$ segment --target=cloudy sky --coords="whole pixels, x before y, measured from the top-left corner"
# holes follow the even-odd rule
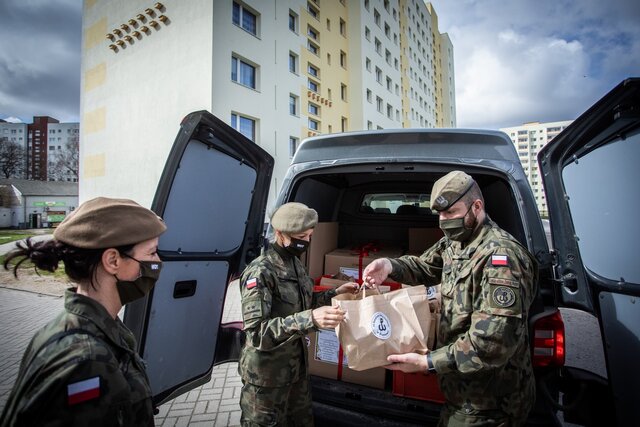
[[[439,17],[440,31],[449,33],[455,50],[457,118],[459,127],[496,128],[514,126],[530,121],[554,121],[574,119],[594,102],[626,77],[640,75],[640,0],[432,0]],[[0,0],[0,118],[16,117],[30,123],[33,115],[50,115],[62,121],[78,121],[80,81],[81,0]]]

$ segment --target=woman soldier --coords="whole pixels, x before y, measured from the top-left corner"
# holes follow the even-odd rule
[[[156,214],[130,200],[103,198],[96,198],[84,203],[55,230],[52,240],[35,243],[29,240],[7,255],[4,266],[7,270],[10,262],[15,262],[14,275],[23,261],[29,260],[38,268],[53,272],[63,260],[66,274],[78,287],[66,290],[64,311],[34,335],[23,357],[17,379],[2,415],[1,426],[153,426],[153,410],[150,389],[144,363],[136,352],[136,342],[132,333],[117,316],[122,306],[147,294],[158,278],[162,265],[157,254],[158,237],[167,227]]]
[[[240,401],[242,412],[241,422],[243,426],[274,426],[313,425],[305,335],[311,330],[335,328],[344,318],[344,312],[337,308],[326,305],[334,295],[349,292],[357,292],[358,285],[354,283],[343,284],[339,288],[321,293],[313,293],[313,282],[298,258],[307,248],[318,218],[316,211],[296,202],[282,205],[272,216],[271,225],[275,232],[271,246],[245,269],[240,279],[243,318],[246,340],[241,353],[239,370],[243,383]]]

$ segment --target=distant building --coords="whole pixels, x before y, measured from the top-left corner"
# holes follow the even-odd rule
[[[47,180],[52,181],[78,182],[79,135],[79,123],[51,123],[48,125],[47,142]]]
[[[27,179],[44,181],[48,180],[47,172],[48,158],[48,141],[49,125],[59,123],[58,120],[48,116],[38,116],[33,118],[33,123],[28,125],[28,162]]]
[[[148,206],[151,202],[163,167],[183,117],[192,111],[209,110],[276,158],[269,196],[273,202],[295,150],[305,137],[321,134],[370,129],[424,127],[456,127],[453,46],[448,36],[439,31],[437,14],[431,4],[420,0],[280,0],[269,2],[253,0],[173,0],[133,2],[96,0],[84,2],[83,17],[81,120],[80,196],[82,200],[99,195],[128,196]]]
[[[6,141],[18,144],[21,149],[21,164],[16,171],[11,177],[21,179],[25,178],[27,169],[27,143],[28,125],[24,123],[11,123],[0,119],[0,144]],[[7,178],[3,175],[0,175],[0,178]]]
[[[78,183],[73,183],[12,179],[8,180],[2,179],[0,183],[0,228],[36,228],[54,226],[61,222],[64,218],[78,206]]]
[[[520,126],[499,129],[508,135],[514,144],[523,167],[533,191],[539,211],[544,216],[548,216],[548,210],[542,180],[538,168],[537,155],[541,148],[550,141],[569,125],[572,121],[547,122],[546,123],[532,122],[526,123]]]

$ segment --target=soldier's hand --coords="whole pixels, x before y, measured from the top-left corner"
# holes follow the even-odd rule
[[[345,312],[337,306],[323,306],[312,311],[312,319],[317,328],[324,329],[334,329],[344,318]]]
[[[383,283],[392,271],[392,266],[390,261],[386,258],[379,258],[367,265],[362,274],[363,276],[363,281],[366,286],[370,288],[375,288]]]
[[[336,294],[341,295],[339,294],[348,293],[353,293],[353,294],[357,293],[359,289],[359,285],[357,283],[353,282],[348,282],[343,284],[336,289]]]
[[[388,355],[387,361],[391,362],[391,365],[386,365],[385,368],[391,370],[398,370],[409,373],[416,372],[421,372],[428,373],[427,369],[428,369],[427,361],[425,356],[417,353],[407,353],[403,354]]]

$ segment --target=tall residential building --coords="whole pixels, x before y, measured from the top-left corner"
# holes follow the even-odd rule
[[[80,188],[80,200],[100,195],[127,196],[149,206],[164,164],[183,117],[193,111],[208,110],[238,130],[276,158],[269,197],[273,202],[295,150],[304,138],[322,133],[384,128],[419,127],[456,127],[453,47],[447,35],[439,33],[436,14],[431,5],[420,0],[204,0],[176,1],[85,0],[83,14]]]
[[[28,125],[24,123],[17,123],[7,122],[0,119],[0,144],[4,144],[5,141],[15,143],[20,147],[20,151],[16,153],[8,153],[2,150],[3,155],[17,155],[16,160],[19,160],[18,165],[16,165],[15,172],[9,177],[14,178],[25,178],[27,169],[27,155]],[[8,178],[4,175],[4,171],[0,171],[0,178]],[[9,160],[11,159],[2,159],[2,161]]]
[[[514,144],[523,167],[533,191],[538,208],[542,216],[547,216],[548,212],[543,185],[538,166],[537,160],[537,156],[541,148],[550,141],[569,125],[573,121],[561,121],[544,123],[534,122],[525,123],[520,126],[499,129],[508,135]]]
[[[47,180],[52,181],[78,182],[79,125],[79,123],[49,123],[47,134]]]
[[[60,123],[57,119],[47,116],[37,116],[33,118],[33,123],[28,125],[28,143],[27,154],[28,158],[27,179],[46,181],[48,178],[47,174],[48,158],[48,137],[50,125]]]

